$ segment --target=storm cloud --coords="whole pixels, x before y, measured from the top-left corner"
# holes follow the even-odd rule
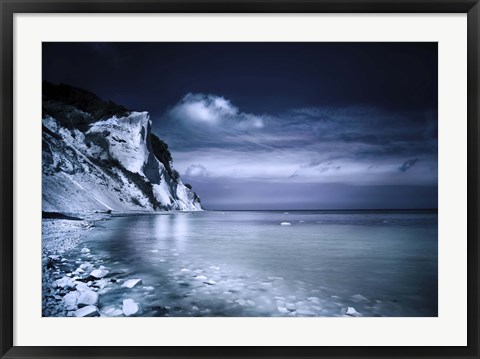
[[[297,109],[270,115],[247,115],[262,122],[262,126],[238,126],[246,120],[246,114],[242,112],[228,100],[221,96],[209,96],[189,94],[164,115],[163,123],[168,125],[163,131],[175,155],[175,167],[186,177],[194,177],[193,172],[198,166],[209,169],[208,174],[212,178],[255,180],[277,183],[281,182],[365,184],[374,185],[404,185],[414,183],[423,185],[436,183],[436,143],[435,116],[425,112],[422,119],[416,114],[415,122],[411,120],[412,114],[407,112],[393,115],[371,108],[355,108],[345,109],[321,108]],[[191,104],[199,105],[202,110],[191,114],[189,108]],[[418,162],[418,157],[422,157],[422,163],[412,167]],[[398,172],[406,172],[410,172],[398,177]],[[419,156],[409,160],[404,158]],[[220,104],[214,103],[221,98]]]
[[[438,125],[437,121],[438,59],[437,43],[231,43],[43,43],[43,78],[52,82],[63,82],[86,89],[131,109],[149,111],[153,122],[152,131],[168,144],[173,157],[174,168],[178,170],[183,181],[192,184],[206,209],[371,208],[433,208],[437,207],[438,163]]]

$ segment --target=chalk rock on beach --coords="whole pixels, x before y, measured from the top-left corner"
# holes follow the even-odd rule
[[[347,307],[345,314],[351,316],[361,316],[361,314],[360,313],[356,311],[354,307]]]
[[[140,307],[138,303],[137,303],[132,299],[127,299],[123,300],[122,310],[124,315],[127,316],[133,316],[139,313],[140,309]]]
[[[66,276],[63,277],[59,279],[54,282],[56,286],[62,288],[66,289],[74,287],[75,284],[73,279]]]
[[[90,267],[92,267],[92,264],[90,262],[86,262],[82,264],[78,267],[81,269],[85,269],[84,270]]]
[[[98,304],[99,296],[97,293],[91,290],[88,290],[81,293],[77,301],[77,303],[78,307],[93,306],[97,305]]]
[[[75,309],[76,309],[77,301],[80,295],[80,293],[76,291],[72,291],[68,293],[63,297],[64,306],[68,308]]]
[[[77,317],[94,317],[99,316],[98,308],[96,306],[88,305],[90,306],[86,306],[75,311],[74,314]]]
[[[136,285],[141,284],[142,284],[142,280],[140,279],[130,279],[126,281],[121,285],[121,287],[128,288],[130,289],[135,287]]]
[[[100,311],[101,314],[105,316],[114,317],[123,316],[123,314],[122,310],[112,305],[110,306],[102,307]]]
[[[77,281],[76,280],[75,285],[76,291],[80,292],[84,292],[88,290],[90,290],[88,285],[86,283]]]
[[[95,281],[93,285],[92,286],[102,289],[103,289],[111,282],[108,279],[104,278],[102,278],[102,279]]]
[[[89,274],[93,277],[100,279],[108,275],[109,271],[104,269],[95,269]]]
[[[85,272],[84,271],[83,269],[79,267],[79,268],[76,269],[73,273],[73,274],[78,275]]]

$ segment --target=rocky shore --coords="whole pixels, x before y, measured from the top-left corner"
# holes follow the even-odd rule
[[[239,271],[222,261],[207,261],[199,263],[179,255],[175,247],[159,250],[148,241],[135,238],[135,249],[146,253],[153,272],[160,275],[154,277],[148,272],[136,271],[136,265],[116,254],[113,259],[109,250],[102,252],[102,247],[95,240],[87,241],[85,237],[89,231],[99,231],[89,234],[92,239],[108,230],[100,223],[112,217],[111,213],[89,213],[64,215],[42,220],[42,270],[43,274],[42,289],[42,316],[47,317],[100,317],[165,316],[275,316],[291,317],[328,316],[362,317],[366,313],[382,313],[381,308],[397,303],[385,303],[356,294],[348,298],[325,295],[323,287],[308,291],[304,290],[305,283],[300,280],[292,282],[278,275],[257,276]],[[130,214],[116,214],[123,217]],[[157,279],[163,276],[163,282]]]
[[[118,289],[129,290],[142,284],[142,280],[138,278],[120,279],[123,273],[109,269],[102,264],[103,260],[95,256],[90,249],[82,244],[82,236],[86,231],[93,230],[97,221],[106,220],[110,215],[97,213],[87,215],[82,219],[42,219],[42,317],[88,317],[103,316],[107,317],[134,316],[141,314],[141,305],[132,299],[126,299],[115,305],[100,306],[100,297],[112,289]],[[151,288],[145,287],[146,292]]]

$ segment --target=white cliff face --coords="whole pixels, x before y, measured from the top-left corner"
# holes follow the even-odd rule
[[[92,123],[87,131],[82,132],[78,129],[64,127],[55,119],[47,115],[43,120],[42,201],[43,211],[73,212],[84,210],[146,211],[161,210],[183,210],[194,211],[202,209],[197,195],[183,184],[179,178],[172,178],[172,168],[167,169],[154,153],[151,143],[151,122],[147,112],[132,112],[122,118],[114,116],[108,119]]]
[[[131,172],[143,174],[143,168],[149,153],[147,146],[147,138],[150,134],[149,128],[150,124],[149,116],[147,112],[132,112],[129,116],[120,118],[114,117],[104,121],[100,121],[93,124],[86,134],[98,134],[104,137],[108,142],[108,151],[103,151],[110,154],[111,157],[119,161],[125,168]]]

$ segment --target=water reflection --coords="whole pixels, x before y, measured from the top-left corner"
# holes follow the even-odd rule
[[[436,214],[420,215],[411,214],[335,215],[311,212],[305,213],[232,212],[224,214],[207,212],[191,214],[177,213],[156,215],[114,218],[92,233],[88,240],[93,251],[108,267],[119,271],[115,279],[141,278],[144,285],[127,291],[123,289],[112,290],[103,297],[103,302],[118,302],[126,298],[133,298],[143,304],[143,315],[216,316],[342,316],[350,305],[364,316],[435,316],[437,312],[437,237]],[[286,220],[293,224],[289,226],[280,226]]]

